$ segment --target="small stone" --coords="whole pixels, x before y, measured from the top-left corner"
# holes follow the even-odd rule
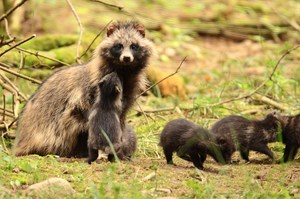
[[[57,198],[58,195],[60,199],[61,198],[73,195],[75,192],[75,191],[71,186],[71,185],[67,180],[60,178],[50,178],[46,180],[32,185],[30,186],[25,190],[28,195],[31,196],[47,198]]]

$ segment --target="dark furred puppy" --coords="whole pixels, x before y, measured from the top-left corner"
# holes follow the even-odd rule
[[[276,115],[281,124],[282,136],[280,140],[281,141],[286,145],[284,151],[283,161],[286,162],[294,159],[300,146],[300,114],[293,116],[285,116],[278,113],[277,115]]]
[[[262,120],[249,120],[243,117],[234,115],[226,117],[220,120],[213,125],[211,129],[211,133],[215,135],[216,141],[220,146],[222,150],[226,150],[225,155],[226,153],[225,159],[226,163],[231,161],[231,155],[235,152],[233,151],[239,150],[242,158],[247,161],[249,161],[249,151],[252,150],[268,155],[273,161],[274,156],[272,151],[268,148],[267,144],[271,142],[275,142],[277,134],[279,130],[279,123],[274,113],[270,113]]]
[[[99,84],[100,97],[99,95],[91,110],[89,117],[89,130],[88,143],[89,157],[87,162],[90,163],[98,158],[98,151],[99,149],[104,151],[109,145],[108,138],[113,145],[116,151],[119,150],[118,148],[121,143],[122,131],[120,121],[120,117],[122,109],[122,85],[120,80],[117,74],[113,72],[103,77]],[[106,133],[107,137],[103,135]]]
[[[166,158],[167,164],[173,164],[172,156],[173,152],[177,152],[177,155],[181,158],[185,160],[193,162],[194,166],[199,169],[203,169],[203,163],[206,159],[207,154],[211,155],[215,160],[219,162],[223,162],[223,158],[220,152],[219,147],[215,144],[213,136],[205,129],[185,119],[176,119],[167,123],[162,132],[160,136],[160,141],[159,145],[163,147],[163,150]]]
[[[122,160],[131,160],[132,155],[133,155],[136,150],[137,144],[137,138],[135,133],[131,127],[127,124],[126,123],[125,130],[123,131],[121,144],[117,153],[118,158]],[[114,156],[112,153],[108,153],[108,160],[110,161],[114,161]]]
[[[98,128],[94,126],[90,127],[89,124],[96,124],[89,121],[88,117],[96,98],[99,94],[98,85],[101,79],[108,74],[115,72],[121,80],[123,89],[122,106],[120,121],[122,131],[125,127],[125,122],[126,114],[134,102],[136,95],[145,88],[145,69],[152,53],[153,45],[145,36],[145,30],[143,26],[136,22],[117,22],[110,25],[107,30],[107,35],[95,50],[93,58],[88,62],[81,65],[74,66],[63,69],[56,72],[46,79],[38,89],[31,97],[23,109],[18,120],[17,137],[15,147],[15,155],[19,156],[31,154],[37,154],[42,155],[53,154],[65,157],[88,157],[87,142],[88,132],[90,128]]]

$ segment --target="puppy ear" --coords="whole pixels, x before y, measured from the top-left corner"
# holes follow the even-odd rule
[[[119,94],[120,92],[121,94],[121,88],[119,86],[115,86],[115,93]]]
[[[119,25],[115,24],[111,24],[113,25],[108,26],[107,31],[107,37],[108,37],[112,34],[113,34],[115,30],[119,29]]]
[[[145,29],[143,25],[139,24],[135,24],[134,27],[141,35],[143,37],[145,37]]]
[[[227,144],[227,140],[224,138],[219,138],[218,140],[218,144],[222,146],[222,145],[226,145]]]
[[[99,82],[98,84],[100,88],[102,87],[104,83],[107,79],[107,76],[104,76]]]

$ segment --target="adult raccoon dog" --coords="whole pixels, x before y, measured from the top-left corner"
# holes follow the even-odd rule
[[[216,122],[212,127],[210,131],[214,134],[216,138],[216,142],[220,145],[222,150],[226,150],[225,162],[231,162],[231,155],[235,152],[233,151],[239,150],[241,156],[244,160],[249,161],[249,151],[252,150],[265,154],[273,160],[274,159],[273,152],[268,148],[267,144],[271,142],[275,142],[277,134],[279,130],[279,123],[274,113],[270,113],[262,120],[249,120],[243,117],[234,115],[226,117]]]
[[[160,141],[159,145],[162,146],[164,153],[166,158],[167,164],[173,164],[172,156],[173,152],[177,152],[177,155],[181,158],[185,160],[193,162],[194,166],[199,169],[203,169],[203,162],[206,160],[207,154],[211,155],[215,160],[219,162],[223,162],[223,159],[220,148],[216,145],[214,141],[214,137],[205,129],[185,119],[176,119],[167,123],[162,132],[160,136]]]
[[[143,26],[135,22],[118,22],[109,26],[107,30],[107,36],[99,45],[95,51],[92,60],[85,64],[71,67],[56,72],[47,79],[42,84],[29,100],[25,106],[20,116],[18,123],[18,137],[16,141],[16,146],[15,155],[18,156],[32,154],[37,154],[41,155],[54,154],[68,157],[72,156],[79,157],[87,157],[87,138],[89,126],[88,115],[97,95],[97,86],[101,79],[106,75],[113,72],[117,73],[122,83],[123,88],[122,103],[122,109],[120,119],[122,131],[125,127],[125,117],[128,110],[132,105],[136,95],[145,85],[145,74],[144,70],[152,53],[152,44],[149,40],[145,38],[145,31]]]
[[[133,155],[136,150],[137,144],[137,138],[135,133],[131,127],[127,124],[126,123],[125,129],[123,132],[121,140],[122,140],[121,143],[120,147],[119,147],[117,152],[116,152],[119,159],[124,160],[131,160],[132,155]],[[108,156],[108,160],[110,161],[114,161],[114,155],[110,152]]]
[[[300,146],[300,114],[293,116],[285,116],[278,113],[277,115],[276,115],[281,124],[282,136],[281,141],[286,145],[284,150],[283,161],[286,162],[294,159],[297,153]]]
[[[99,88],[100,94],[92,107],[91,112],[88,119],[89,121],[88,146],[89,156],[87,162],[90,163],[98,158],[98,151],[100,148],[103,152],[108,147],[110,147],[109,142],[112,143],[115,150],[119,150],[121,142],[122,131],[120,121],[120,117],[122,109],[122,85],[120,80],[115,72],[114,72],[107,75],[102,78],[99,84]]]

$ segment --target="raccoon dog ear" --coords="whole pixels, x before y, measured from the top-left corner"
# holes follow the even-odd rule
[[[140,24],[136,24],[135,26],[134,24],[134,28],[140,33],[142,37],[145,37],[145,30],[144,26]]]
[[[113,25],[108,26],[107,31],[107,37],[108,37],[112,34],[113,34],[114,31],[118,29],[119,29],[119,25],[115,24],[111,24]]]

